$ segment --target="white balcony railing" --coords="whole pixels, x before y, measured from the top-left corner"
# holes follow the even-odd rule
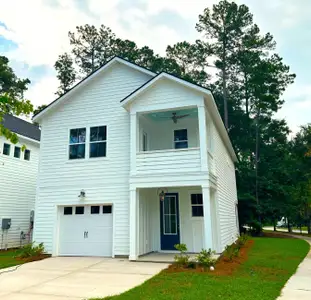
[[[151,151],[141,152],[137,153],[136,160],[136,174],[152,174],[190,172],[201,171],[200,148],[189,148],[187,149],[172,149]]]

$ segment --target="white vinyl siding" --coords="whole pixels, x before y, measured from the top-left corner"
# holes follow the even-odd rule
[[[21,152],[21,158],[14,158],[14,145],[7,141],[4,137],[0,137],[0,146],[5,143],[10,144],[11,151],[9,156],[2,153],[0,153],[0,188],[1,193],[0,202],[0,223],[2,218],[11,218],[12,222],[11,227],[8,231],[7,241],[8,247],[19,247],[20,243],[20,237],[21,231],[28,234],[30,223],[30,213],[34,208],[35,204],[36,186],[38,166],[39,150],[39,144],[37,143],[30,142],[21,138],[19,143],[15,146],[22,147],[24,144],[31,153],[30,161],[24,160],[24,152]],[[0,249],[5,247],[6,238],[4,234],[3,238],[3,242],[0,241]]]
[[[114,211],[113,254],[118,255],[129,255],[129,217],[128,204],[129,200],[130,146],[130,117],[128,112],[120,106],[120,101],[130,93],[149,80],[149,76],[122,64],[117,63],[108,70],[94,78],[83,88],[74,93],[57,109],[44,117],[42,124],[42,130],[41,149],[42,153],[39,171],[38,201],[35,222],[35,241],[44,243],[48,252],[52,254],[59,235],[55,228],[57,205],[77,205],[82,203],[78,196],[82,188],[86,193],[85,202],[95,205],[108,203],[113,204]],[[88,128],[103,125],[107,126],[107,157],[77,160],[68,160],[66,153],[68,145],[68,130],[74,128],[81,128],[81,126]],[[86,153],[90,153],[87,144]]]
[[[221,250],[224,250],[225,246],[232,243],[236,240],[238,234],[238,230],[236,224],[236,212],[235,212],[237,201],[236,179],[235,174],[235,169],[234,165],[224,144],[218,132],[214,125],[211,129],[213,135],[214,151],[214,155],[216,170],[216,175],[218,179],[217,199],[218,203],[218,213],[220,232],[220,242]]]

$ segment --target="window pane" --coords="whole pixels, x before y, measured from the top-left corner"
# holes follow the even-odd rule
[[[106,126],[101,126],[99,127],[92,127],[90,130],[90,140],[91,142],[98,141],[102,141],[106,140]]]
[[[90,143],[90,156],[91,158],[98,157],[105,157],[106,155],[106,142],[102,142],[98,143]]]
[[[85,144],[79,144],[77,145],[70,145],[69,154],[69,159],[80,159],[85,158]]]
[[[186,141],[182,142],[175,142],[175,149],[181,149],[188,148],[188,142]]]
[[[29,161],[30,159],[30,150],[26,149],[24,153],[24,159]]]
[[[81,207],[75,207],[75,214],[84,214],[84,207],[83,206]]]
[[[191,194],[191,204],[198,204],[202,205],[203,203],[203,201],[202,194]]]
[[[112,207],[110,204],[109,206],[105,205],[104,207],[103,205],[103,214],[108,214],[112,213]]]
[[[64,207],[64,215],[72,215],[72,207]]]
[[[85,143],[86,131],[86,129],[84,128],[80,128],[78,129],[71,129],[70,132],[70,144],[81,143]]]
[[[81,143],[85,143],[86,135],[86,129],[84,128],[80,128],[82,129],[78,129],[78,142]]]
[[[204,213],[203,215],[203,206],[192,206],[192,216],[195,217],[203,217]]]
[[[98,206],[91,206],[91,214],[99,214],[100,210],[100,207]]]
[[[163,201],[163,209],[164,207],[163,213],[166,214],[170,214],[170,198],[166,196]]]
[[[170,234],[171,232],[171,226],[170,219],[170,215],[165,215],[164,218],[164,233],[166,234]]]
[[[180,130],[175,130],[174,133],[174,141],[183,141],[188,140],[187,135],[187,129],[184,129]]]
[[[170,197],[170,214],[176,214],[176,204],[175,197]]]
[[[14,154],[15,159],[16,158],[20,158],[21,148],[20,147],[16,147],[15,145]]]
[[[9,157],[10,153],[10,146],[11,148],[10,144],[4,143],[3,149],[3,153],[4,155],[8,155]]]

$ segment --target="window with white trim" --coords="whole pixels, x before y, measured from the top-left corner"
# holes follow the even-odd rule
[[[107,137],[107,126],[100,126],[96,127],[91,127],[90,130],[90,150],[89,157],[91,158],[102,157],[106,157]]]
[[[28,149],[27,148],[24,152],[24,160],[25,160],[29,161],[30,159],[30,150]]]
[[[16,146],[15,145],[14,152],[14,157],[16,158],[20,158],[21,152],[21,148]]]
[[[69,144],[69,159],[84,159],[85,157],[85,152],[86,132],[86,128],[79,128],[75,129],[71,129],[70,131]]]
[[[5,155],[10,156],[10,152],[11,146],[10,144],[4,143],[3,148],[3,155]]]
[[[204,216],[203,205],[203,198],[202,194],[191,194],[191,207],[192,217],[202,217]]]
[[[187,129],[181,129],[177,130],[174,130],[174,147],[175,149],[179,149],[188,148],[188,142]]]

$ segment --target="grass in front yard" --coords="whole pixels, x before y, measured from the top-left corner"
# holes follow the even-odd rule
[[[17,265],[19,265],[23,263],[22,261],[15,258],[18,252],[17,251],[19,250],[10,250],[6,251],[0,251],[0,269],[11,267]]]
[[[179,273],[169,273],[165,271],[154,277],[140,286],[117,296],[103,298],[106,300],[186,300],[213,300],[217,299],[234,300],[273,300],[278,297],[283,286],[295,271],[297,267],[309,251],[310,245],[303,240],[296,239],[266,238],[256,238],[253,246],[248,253],[248,260],[241,265],[231,276],[218,276],[212,273],[193,273],[189,272]]]

